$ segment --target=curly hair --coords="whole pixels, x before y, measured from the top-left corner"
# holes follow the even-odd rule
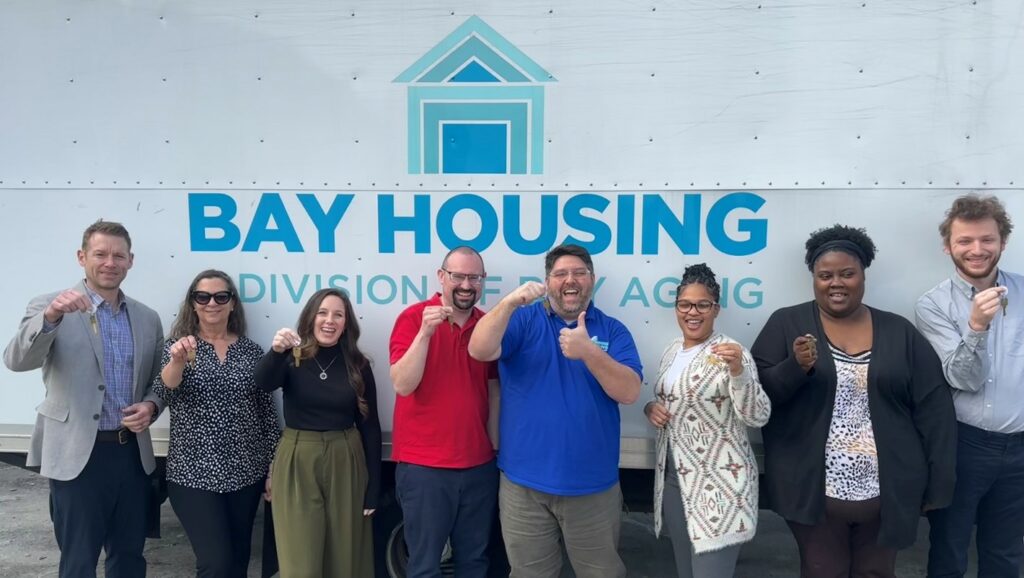
[[[825,253],[831,251],[842,251],[854,256],[860,261],[863,268],[869,267],[875,257],[876,251],[875,244],[867,234],[865,229],[836,224],[835,225],[814,231],[805,243],[805,263],[809,270],[813,271],[815,262]]]
[[[950,244],[951,228],[954,220],[974,222],[992,218],[997,224],[1002,242],[1006,242],[1013,228],[1012,222],[1000,200],[994,196],[982,196],[972,193],[957,198],[947,212],[945,218],[939,226],[939,231],[946,245]]]
[[[720,298],[721,289],[714,272],[704,263],[701,263],[685,267],[680,283],[677,287],[677,295],[681,293],[684,287],[691,284],[702,284],[712,296],[714,301],[718,302]]]

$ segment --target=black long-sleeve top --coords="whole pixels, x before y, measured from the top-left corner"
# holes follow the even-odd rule
[[[881,513],[879,544],[899,549],[913,544],[922,506],[943,507],[950,503],[955,483],[956,421],[950,393],[938,358],[928,341],[903,317],[869,307],[873,326],[871,363],[868,372],[869,405],[878,458]],[[815,301],[774,311],[751,348],[763,387],[772,402],[772,416],[762,430],[765,447],[765,484],[768,506],[785,519],[808,525],[823,522],[825,497],[825,446],[830,427],[836,392],[836,371]],[[809,332],[818,338],[820,355],[808,374],[799,366],[792,351],[794,339]]]
[[[342,431],[355,426],[360,434],[366,460],[368,484],[363,508],[376,509],[378,501],[382,452],[381,430],[378,416],[375,379],[368,363],[361,370],[364,386],[364,395],[369,411],[364,419],[360,413],[355,390],[350,382],[341,348],[336,346],[329,348],[320,348],[315,359],[304,359],[296,369],[290,349],[283,353],[269,351],[259,362],[254,373],[257,387],[269,392],[282,387],[285,425],[291,429],[313,431]],[[319,379],[323,367],[329,377],[325,380]]]

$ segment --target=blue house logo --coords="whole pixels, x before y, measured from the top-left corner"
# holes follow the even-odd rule
[[[408,84],[408,169],[410,174],[543,174],[543,157],[544,83],[555,81],[554,77],[477,16],[472,16],[396,78],[394,82]]]

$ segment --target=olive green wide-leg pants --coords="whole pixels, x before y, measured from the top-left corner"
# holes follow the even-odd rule
[[[371,519],[363,515],[363,507],[368,478],[360,434],[355,428],[343,431],[314,432],[286,428],[280,440],[274,461],[272,477],[272,506],[281,578],[365,578],[374,576]]]

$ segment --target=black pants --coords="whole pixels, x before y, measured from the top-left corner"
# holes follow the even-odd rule
[[[1024,533],[1024,433],[1008,434],[986,431],[960,422],[958,430],[957,477],[953,501],[949,507],[929,512],[930,540],[928,576],[938,578],[963,577],[967,570],[969,548],[975,527],[978,556],[978,578],[1017,578],[1024,551],[1022,540]]]
[[[897,550],[878,545],[877,539],[881,523],[879,497],[861,501],[847,501],[825,497],[825,521],[813,526],[787,521],[797,542],[801,559],[801,578],[895,578],[895,563]]]
[[[407,576],[411,578],[437,578],[441,577],[440,562],[445,543],[450,539],[455,566],[455,575],[461,578],[482,578],[487,575],[488,567],[487,549],[497,503],[498,473],[496,462],[492,460],[479,466],[462,469],[444,469],[401,463],[396,467],[396,487],[405,522],[405,537],[409,552]]]
[[[168,481],[168,493],[173,510],[181,522],[192,545],[196,558],[196,575],[200,578],[246,578],[251,550],[252,527],[264,485],[262,481],[233,492],[219,493],[190,488]]]
[[[143,578],[146,572],[146,562],[143,556],[146,535],[148,498],[150,490],[149,479],[142,468],[137,441],[132,436],[126,444],[97,441],[85,467],[78,477],[68,481],[50,480],[50,506],[56,540],[61,553],[59,571],[60,578],[94,578],[101,548],[106,552],[105,573],[107,578]]]

